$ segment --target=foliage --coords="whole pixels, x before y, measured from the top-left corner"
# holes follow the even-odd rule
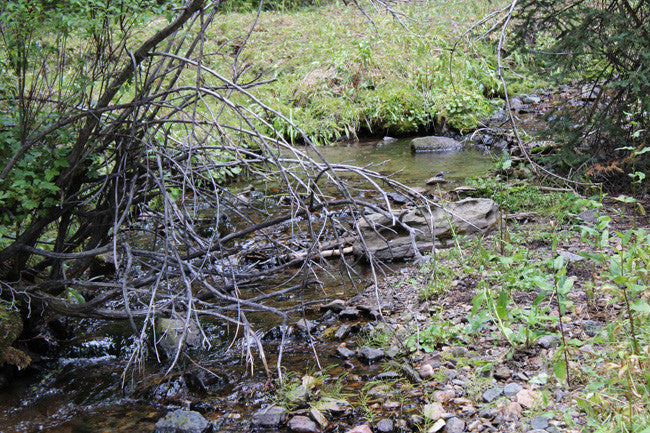
[[[595,180],[608,180],[620,187],[627,187],[626,175],[634,163],[642,165],[641,171],[647,171],[648,161],[628,150],[615,150],[626,146],[638,150],[648,145],[650,134],[647,114],[650,110],[650,37],[650,3],[645,0],[613,0],[590,2],[524,0],[519,3],[513,44],[519,52],[536,60],[537,72],[540,76],[558,81],[577,80],[588,100],[593,101],[573,111],[565,107],[556,118],[559,129],[555,131],[563,133],[567,142],[563,157],[571,165],[573,161],[586,160],[594,164],[588,172]],[[570,120],[575,124],[568,130],[564,123]]]

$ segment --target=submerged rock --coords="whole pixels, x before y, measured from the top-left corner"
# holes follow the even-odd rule
[[[464,146],[463,144],[451,138],[438,136],[429,136],[425,137],[420,137],[416,138],[411,141],[411,149],[415,152],[443,152],[463,150]]]
[[[171,318],[158,318],[156,321],[156,344],[163,349],[164,353],[169,357],[173,357],[175,353],[181,345],[186,345],[192,347],[199,347],[202,341],[202,335],[196,323],[191,319],[187,325],[187,329],[185,332],[186,324],[185,319]],[[184,332],[184,342],[181,344]]]
[[[154,433],[205,433],[211,431],[211,426],[205,418],[198,412],[181,409],[169,413],[155,424]]]
[[[434,245],[440,245],[452,238],[454,234],[458,235],[462,234],[485,233],[496,226],[498,214],[498,206],[493,200],[482,198],[467,198],[462,200],[432,209],[431,213],[424,214],[418,210],[410,210],[394,214],[394,218],[380,213],[370,214],[358,220],[357,224],[366,245],[358,239],[353,245],[355,254],[361,257],[371,253],[375,258],[382,260],[399,260],[415,257],[413,243],[407,229],[403,225],[413,230],[417,249],[421,252],[430,251]]]

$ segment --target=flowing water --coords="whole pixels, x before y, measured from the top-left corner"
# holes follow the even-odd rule
[[[156,421],[167,412],[167,405],[174,407],[190,404],[151,391],[154,387],[140,384],[128,392],[124,392],[122,372],[133,345],[129,326],[124,323],[105,324],[89,321],[79,321],[74,324],[76,333],[59,355],[39,363],[17,381],[13,382],[0,393],[0,432],[141,432],[152,431]],[[424,180],[441,172],[453,183],[486,170],[491,164],[491,156],[473,149],[456,152],[411,154],[409,140],[373,141],[321,148],[321,152],[329,162],[369,166],[383,174],[395,173],[394,178],[409,186],[424,186]],[[243,363],[236,345],[227,353],[226,348],[234,331],[216,323],[206,323],[206,328],[215,340],[214,347],[191,354],[209,369],[220,372],[221,380],[211,384],[208,419],[235,421],[249,412],[265,391],[266,377],[259,365],[253,375],[243,379]],[[334,351],[323,342],[310,347],[303,339],[292,339],[282,360],[287,370],[306,370],[306,365],[314,365],[313,351],[323,354],[320,362],[327,366],[342,362],[328,354]],[[287,295],[286,306],[306,300],[344,298],[354,293],[352,288],[341,283],[339,279],[323,277],[324,286],[311,293]],[[144,367],[151,384],[166,383],[166,390],[172,395],[171,389],[183,379],[178,376],[162,380],[159,366]],[[278,343],[270,342],[268,351],[270,364],[274,364]],[[268,329],[277,323],[261,315],[255,321]],[[235,427],[231,430],[224,421],[224,431],[240,431]],[[373,373],[370,367],[364,374]],[[127,376],[125,383],[132,383]]]

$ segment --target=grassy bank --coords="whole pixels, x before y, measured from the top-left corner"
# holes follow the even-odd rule
[[[392,15],[366,7],[372,22],[355,7],[336,3],[325,7],[288,13],[263,12],[238,60],[239,70],[245,71],[237,78],[241,84],[257,79],[273,81],[254,90],[257,96],[301,127],[310,137],[321,142],[358,134],[408,135],[448,127],[464,130],[476,128],[478,118],[489,114],[502,101],[493,99],[500,93],[494,65],[493,47],[487,39],[477,42],[461,36],[468,26],[497,7],[495,3],[461,0],[452,2],[409,2],[398,5],[401,23]],[[232,61],[244,41],[245,31],[255,20],[255,13],[225,14],[207,37],[206,52],[218,53],[207,58],[208,65],[232,77]],[[287,122],[277,118],[268,120],[288,137],[296,138],[297,134]],[[458,45],[452,56],[452,49],[458,40]]]

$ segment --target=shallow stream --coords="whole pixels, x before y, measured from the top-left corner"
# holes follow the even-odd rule
[[[205,400],[179,401],[172,388],[181,380],[190,381],[190,377],[175,376],[162,381],[159,366],[143,367],[150,383],[166,383],[165,395],[152,393],[151,388],[140,383],[128,393],[122,389],[122,373],[133,344],[129,326],[122,323],[107,324],[88,321],[75,322],[76,334],[62,349],[63,356],[45,360],[0,392],[0,432],[152,432],[154,424],[170,407],[187,406],[200,410],[202,405],[208,405],[211,410],[201,410],[209,420],[222,420],[218,432],[242,432],[241,421],[252,412],[268,388],[267,378],[259,364],[253,375],[244,376],[244,363],[236,346],[226,353],[233,331],[217,323],[205,325],[216,343],[211,348],[191,355],[204,366],[218,373],[218,378],[212,381]],[[331,163],[347,163],[371,167],[384,174],[395,173],[394,178],[409,186],[424,186],[424,180],[443,171],[452,185],[471,175],[485,171],[491,164],[491,155],[472,149],[455,152],[412,154],[409,140],[373,141],[321,148],[322,153]],[[335,344],[318,342],[312,347],[302,338],[293,338],[285,350],[283,364],[287,371],[316,371],[314,352],[318,352],[321,366],[333,366],[328,374],[341,374],[340,359],[334,357]],[[331,277],[319,291],[303,295],[309,299],[329,299],[350,297],[355,291]],[[374,367],[358,367],[349,371],[362,377],[373,377]],[[274,365],[274,345],[271,341],[269,352],[269,364]],[[266,319],[262,317],[256,320],[264,325]],[[127,377],[125,383],[138,383]],[[205,389],[198,389],[197,394],[207,393]]]

